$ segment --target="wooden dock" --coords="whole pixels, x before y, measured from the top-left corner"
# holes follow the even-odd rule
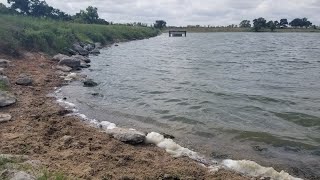
[[[187,35],[187,31],[181,30],[169,30],[169,37],[183,37],[183,34],[185,38]]]

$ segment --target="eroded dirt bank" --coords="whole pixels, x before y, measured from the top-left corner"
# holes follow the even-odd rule
[[[110,137],[105,133],[97,129],[84,124],[79,118],[75,117],[65,116],[65,111],[55,103],[55,99],[47,95],[54,91],[54,87],[59,87],[63,82],[53,67],[57,64],[43,54],[38,53],[28,54],[22,59],[13,59],[6,57],[0,57],[11,60],[11,65],[3,71],[10,80],[11,84],[10,92],[16,96],[17,101],[14,105],[0,109],[1,113],[8,113],[12,115],[12,120],[4,123],[0,123],[0,154],[28,155],[30,160],[39,160],[41,163],[41,167],[53,172],[59,172],[64,174],[70,179],[198,179],[233,179],[237,180],[252,179],[226,170],[221,170],[215,173],[210,173],[207,168],[202,167],[197,163],[187,158],[174,158],[169,155],[163,150],[151,145],[144,145],[134,146],[125,144]],[[15,81],[21,73],[27,73],[31,75],[34,81],[33,86],[23,86],[15,85]],[[68,135],[68,140],[64,139]],[[106,119],[108,121],[112,122],[112,120]]]

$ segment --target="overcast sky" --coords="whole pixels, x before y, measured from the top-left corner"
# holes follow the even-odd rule
[[[140,22],[151,23],[158,19],[162,19],[167,21],[168,25],[178,25],[178,26],[191,24],[208,25],[220,25],[239,24],[240,21],[244,19],[253,20],[254,18],[263,17],[269,20],[278,20],[281,18],[287,18],[290,20],[297,17],[301,18],[306,16],[312,22],[317,25],[320,25],[320,0],[46,0],[47,3],[52,6],[60,9],[73,15],[81,9],[84,9],[88,6],[93,6],[98,7],[99,16],[109,21],[118,22]],[[0,0],[0,2],[5,2],[8,0]]]

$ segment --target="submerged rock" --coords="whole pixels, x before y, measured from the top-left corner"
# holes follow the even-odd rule
[[[64,59],[60,60],[58,64],[61,66],[67,66],[74,69],[79,68],[81,64],[81,61],[78,59],[71,57],[65,57],[67,58],[62,58]]]
[[[14,96],[2,91],[0,91],[0,107],[5,107],[13,104],[16,103],[16,98]]]
[[[0,112],[0,123],[7,122],[11,120],[12,118],[13,117],[9,114],[1,114]]]
[[[83,82],[85,88],[86,87],[93,87],[98,86],[98,83],[94,82],[92,79],[88,79]]]
[[[106,133],[110,135],[116,139],[122,142],[134,145],[143,143],[146,137],[147,136],[143,133],[136,130],[132,130],[120,128],[115,128],[113,129],[108,129],[107,128]]]
[[[25,86],[29,86],[33,84],[33,80],[31,76],[32,75],[24,74],[20,74],[17,80],[16,79],[16,84],[19,85]]]
[[[52,59],[53,61],[57,61],[58,62],[65,58],[68,58],[69,56],[62,54],[59,54],[55,55]]]
[[[96,48],[94,49],[91,51],[90,50],[90,54],[96,54],[94,55],[99,54],[100,54],[100,50]]]
[[[9,60],[1,59],[0,60],[0,67],[3,68],[7,68],[9,66],[10,62]]]

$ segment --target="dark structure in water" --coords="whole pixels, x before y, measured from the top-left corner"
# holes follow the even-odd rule
[[[183,37],[183,34],[186,38],[187,34],[187,31],[177,30],[170,30],[169,33],[169,37]]]

